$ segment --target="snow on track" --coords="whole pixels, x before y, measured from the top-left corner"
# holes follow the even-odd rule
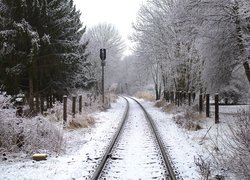
[[[180,177],[184,179],[185,180],[195,180],[200,179],[200,175],[198,173],[196,166],[194,162],[194,157],[197,157],[197,155],[200,152],[196,150],[201,149],[199,148],[192,144],[192,143],[185,133],[183,129],[178,128],[177,124],[173,122],[172,118],[173,114],[167,114],[163,112],[159,109],[155,107],[153,107],[153,104],[145,101],[139,100],[153,119],[155,123],[157,128],[159,131],[165,146],[171,158],[170,158],[172,162],[174,167],[178,172]]]
[[[100,179],[165,179],[166,174],[165,173],[166,168],[159,149],[154,136],[152,133],[152,129],[149,126],[148,122],[145,117],[142,110],[138,104],[132,100],[129,100],[130,104],[130,109],[128,119],[122,131],[123,131],[112,153],[111,154],[111,158],[108,160]]]

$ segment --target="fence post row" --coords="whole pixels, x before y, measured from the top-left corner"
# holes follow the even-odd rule
[[[176,91],[174,92],[172,91],[170,92],[171,91],[167,92],[167,98],[171,103],[175,103],[175,105],[179,107],[180,105],[185,104],[188,98],[188,105],[191,106],[192,102],[194,102],[196,94],[195,93],[191,93],[190,91],[187,93],[180,91]],[[214,98],[215,104],[215,122],[216,124],[219,123],[219,97],[218,93],[216,93]],[[205,94],[206,106],[206,117],[210,117],[210,94]],[[199,94],[199,113],[201,114],[203,110],[203,95],[201,94]],[[225,103],[229,102],[228,101],[226,98]]]

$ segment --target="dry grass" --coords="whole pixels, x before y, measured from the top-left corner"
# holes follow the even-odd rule
[[[186,129],[196,131],[203,128],[199,125],[199,120],[200,122],[203,118],[204,119],[203,115],[202,115],[188,107],[186,107],[184,112],[180,114],[175,115],[173,118],[176,123],[182,127]]]
[[[176,110],[176,108],[174,104],[173,103],[171,104],[165,104],[162,108],[164,112],[170,113]]]
[[[163,107],[166,103],[167,102],[163,99],[156,101],[154,105],[155,107],[159,108]]]
[[[153,93],[142,91],[138,92],[135,94],[135,97],[149,101],[153,102],[154,100],[155,102],[155,96],[153,95],[151,94]]]
[[[93,117],[89,116],[80,116],[78,115],[77,117],[73,118],[69,121],[68,120],[67,128],[72,129],[87,128],[95,124],[95,119]]]

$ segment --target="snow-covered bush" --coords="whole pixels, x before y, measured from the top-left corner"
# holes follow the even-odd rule
[[[208,179],[214,177],[217,179],[227,178],[232,179],[240,179],[244,180],[246,179],[250,179],[250,109],[247,111],[243,110],[234,116],[235,119],[230,119],[234,121],[229,123],[225,127],[223,124],[223,130],[220,134],[219,130],[216,136],[211,138],[211,143],[213,144],[212,149],[208,148],[210,156],[205,158],[204,157],[200,157],[199,161],[196,161],[196,164],[200,170],[203,165],[209,165],[209,170],[210,168],[211,173],[207,174],[202,174],[202,169],[200,172],[204,179]],[[217,127],[222,127],[221,125]]]
[[[220,154],[218,160],[222,166],[226,166],[229,170],[235,174],[237,178],[242,179],[250,179],[250,109],[247,111],[243,110],[234,117],[236,118],[234,122],[235,123],[229,124],[229,130],[226,135],[228,139],[224,139],[223,144],[224,148],[225,148],[227,153]]]
[[[18,152],[23,151],[28,154],[37,153],[44,153],[44,152],[48,153],[59,152],[61,148],[63,140],[62,129],[58,128],[46,119],[42,117],[36,117],[32,119],[10,118],[2,118],[1,116],[0,121],[1,130],[0,128],[0,147],[1,151],[8,152]]]
[[[204,158],[203,157],[199,155],[198,157],[194,157],[194,160],[195,164],[198,168],[199,174],[201,175],[202,179],[207,180],[208,180],[211,174],[211,162],[209,161],[204,160]]]

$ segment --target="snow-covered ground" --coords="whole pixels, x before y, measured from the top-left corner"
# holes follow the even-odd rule
[[[113,151],[111,153],[111,158],[109,158],[100,179],[163,179],[169,174],[165,172],[166,167],[165,167],[163,159],[159,156],[160,150],[156,143],[156,141],[149,124],[141,108],[134,100],[128,99],[130,103],[129,114],[126,122],[122,130],[121,136],[115,146]]]
[[[7,161],[0,161],[0,179],[89,179],[99,160],[104,150],[115,131],[121,119],[126,104],[124,99],[119,98],[116,103],[112,104],[112,108],[105,112],[97,112],[92,114],[96,120],[96,124],[87,128],[72,130],[67,130],[64,132],[64,136],[66,143],[66,150],[57,156],[51,156],[45,161],[35,161],[19,154],[19,157],[14,159],[9,158]],[[198,122],[202,127],[202,129],[197,131],[192,131],[181,128],[173,121],[173,114],[169,114],[163,111],[159,108],[154,107],[154,103],[140,100],[155,121],[157,126],[158,127],[165,145],[170,155],[175,168],[178,172],[180,177],[185,180],[191,180],[202,179],[195,164],[194,158],[200,155],[207,157],[211,149],[215,147],[211,139],[216,138],[219,133],[223,134],[225,128],[229,117],[221,118],[221,124],[215,125],[213,118],[204,118]]]
[[[186,132],[186,131],[178,127],[176,123],[172,120],[173,115],[172,114],[168,114],[159,110],[159,108],[154,107],[153,104],[154,103],[142,101],[141,102],[147,110],[150,115],[155,120],[157,128],[158,128],[161,134],[165,147],[167,147],[169,153],[171,157],[171,160],[174,165],[174,167],[178,172],[181,178],[189,180],[196,179],[194,180],[199,179],[199,175],[197,171],[196,172],[196,167],[194,163],[194,156],[197,156],[197,154],[200,150],[200,147],[195,145],[189,137]]]
[[[92,114],[95,117],[96,121],[95,125],[86,129],[74,130],[69,130],[64,133],[66,143],[66,152],[56,157],[48,157],[46,161],[35,161],[30,158],[26,158],[22,157],[13,159],[9,159],[6,161],[0,161],[0,179],[7,179],[11,180],[16,179],[76,179],[90,178],[88,177],[92,172],[96,164],[102,153],[116,129],[121,119],[123,112],[125,108],[125,100],[119,99],[117,103],[113,104],[111,109],[106,112],[100,112]]]

